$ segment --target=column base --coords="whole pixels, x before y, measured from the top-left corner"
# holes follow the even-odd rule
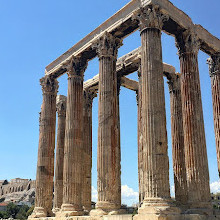
[[[60,208],[54,208],[53,207],[52,212],[55,214],[60,211]]]
[[[213,210],[211,204],[212,203],[206,203],[202,202],[204,203],[194,204],[195,203],[189,204],[189,208],[183,213],[187,214],[195,214],[208,216],[212,216],[213,214]]]
[[[83,206],[84,214],[85,215],[89,215],[90,211],[91,211],[91,207],[87,207]]]
[[[101,209],[97,208],[92,210],[91,210],[89,214],[91,216],[101,216],[109,214],[108,213]]]
[[[35,207],[32,213],[28,218],[28,219],[37,218],[42,218],[47,217],[47,212],[44,208],[40,207]]]
[[[90,216],[95,216],[112,215],[116,215],[121,214],[122,210],[119,208],[122,206],[114,203],[108,202],[97,202],[96,207],[96,209],[90,211]]]
[[[78,216],[64,217],[66,216],[58,217],[53,217],[33,218],[29,218],[29,220],[220,220],[220,216],[208,216],[196,214],[183,214],[175,215],[169,214],[165,215],[149,214],[139,214],[134,216],[130,214],[126,214],[124,215],[115,215],[95,216]]]
[[[181,213],[181,209],[177,207],[174,203],[172,199],[154,198],[147,198],[145,199],[144,199],[143,203],[139,209],[138,210],[138,214],[179,214]]]
[[[216,216],[212,215],[210,216],[199,214],[184,214],[183,216],[183,220],[220,220],[220,216]]]
[[[99,216],[110,215],[108,216],[113,215],[121,215],[126,214],[126,210],[122,209],[115,210],[109,211],[105,211],[101,209],[94,209],[90,211],[89,215],[92,216]]]
[[[122,207],[119,205],[114,203],[106,202],[97,202],[96,207],[97,208],[90,211],[90,216],[95,216],[112,215],[116,215],[125,214],[125,210],[123,209],[119,209]]]
[[[195,214],[157,214],[138,214],[133,217],[133,220],[220,220],[220,216],[210,216]]]
[[[84,215],[84,210],[83,212],[82,208],[77,206],[77,207],[71,204],[63,204],[61,207],[60,211],[56,212],[56,219],[61,219],[67,217],[76,216],[80,216]]]

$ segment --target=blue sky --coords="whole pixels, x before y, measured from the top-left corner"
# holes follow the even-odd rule
[[[0,179],[9,179],[17,177],[35,179],[38,143],[38,120],[42,97],[41,88],[38,81],[44,74],[44,70],[47,65],[71,47],[126,4],[130,0],[97,0],[93,1],[89,0],[74,1],[68,0],[59,1],[49,0],[40,0],[36,1],[30,0],[0,0],[0,26],[1,30],[0,41],[0,77],[0,95],[1,99],[0,118]],[[122,182],[124,193],[123,202],[131,203],[137,195],[138,189],[137,164],[137,113],[136,96],[134,92],[121,88],[120,100],[121,134],[122,162]],[[199,63],[203,105],[210,175],[210,181],[215,191],[220,190],[218,179],[214,132],[210,80],[206,60],[208,56],[200,51],[199,56]],[[220,5],[219,0],[211,0],[209,4],[204,0],[195,0],[191,1],[173,0],[174,4],[189,15],[195,23],[203,26],[214,35],[220,38],[220,21],[219,17]],[[179,71],[179,61],[173,37],[163,34],[162,38],[163,48],[163,61],[172,65]],[[96,169],[98,102],[97,97],[94,101],[93,114],[93,174],[94,198],[96,194]],[[140,46],[140,37],[138,31],[124,40],[124,44],[119,50],[119,57]],[[170,117],[169,96],[167,84],[165,83],[167,118],[167,126],[169,146],[170,168],[172,168],[171,153],[171,138]],[[89,62],[89,66],[85,74],[85,81],[98,73],[98,62],[97,58]],[[59,94],[67,95],[67,77],[65,75],[59,78],[60,85]],[[171,186],[173,186],[173,176],[172,169],[170,169]],[[136,72],[129,77],[137,80]]]

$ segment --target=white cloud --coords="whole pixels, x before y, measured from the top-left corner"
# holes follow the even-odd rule
[[[98,194],[97,189],[94,189],[96,188],[92,186],[92,201],[97,202]]]
[[[122,185],[121,189],[122,191],[122,204],[125,204],[130,205],[138,203],[139,193],[134,191],[133,189],[126,185]],[[92,186],[92,201],[97,202],[98,194],[97,190],[96,188]]]
[[[139,199],[139,193],[134,191],[133,189],[126,185],[122,185],[121,189],[122,191],[122,204],[125,204],[130,205],[138,203]]]
[[[220,180],[218,181],[216,181],[210,184],[210,188],[212,193],[215,193],[220,192]]]
[[[171,193],[171,197],[175,197],[175,188],[172,184],[170,192]]]

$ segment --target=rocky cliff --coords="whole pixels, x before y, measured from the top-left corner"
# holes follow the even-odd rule
[[[12,179],[9,183],[7,180],[0,180],[0,201],[3,201],[7,203],[11,202],[19,204],[25,204],[30,205],[34,203],[35,195],[35,181],[33,180],[17,178],[16,179]]]

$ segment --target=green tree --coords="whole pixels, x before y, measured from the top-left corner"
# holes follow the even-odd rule
[[[30,207],[26,214],[27,217],[32,214],[33,210],[34,210],[34,206]]]
[[[3,218],[3,214],[1,210],[0,213],[0,219]]]
[[[27,219],[27,212],[29,209],[30,208],[26,205],[22,205],[24,206],[20,206],[19,212],[16,214],[15,218],[20,220],[24,220]]]
[[[9,203],[6,208],[6,212],[9,217],[15,218],[15,217],[19,211],[20,208],[18,206],[13,203]]]
[[[10,217],[6,211],[1,211],[0,214],[0,218],[7,219]]]
[[[34,206],[30,207],[26,205],[18,206],[13,203],[9,203],[6,208],[6,211],[1,211],[0,214],[0,219],[3,218],[3,219],[7,219],[11,217],[15,219],[24,220],[26,220],[31,213],[33,212]]]

